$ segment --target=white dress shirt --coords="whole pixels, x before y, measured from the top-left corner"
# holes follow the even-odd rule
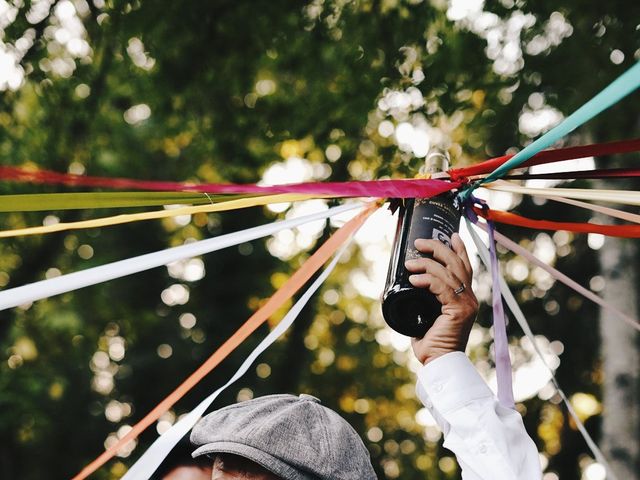
[[[444,446],[454,452],[461,467],[463,480],[540,480],[542,475],[537,448],[525,430],[520,414],[516,411],[502,406],[463,352],[453,352],[434,359],[418,371],[417,393],[420,399],[433,416],[444,434]]]

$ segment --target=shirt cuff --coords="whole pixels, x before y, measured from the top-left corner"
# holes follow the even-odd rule
[[[434,359],[419,369],[418,374],[418,394],[426,393],[429,401],[438,412],[444,414],[460,408],[469,403],[482,398],[493,397],[493,393],[479,374],[464,352],[452,352]]]

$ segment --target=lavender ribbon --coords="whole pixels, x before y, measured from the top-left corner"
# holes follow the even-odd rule
[[[497,393],[499,402],[503,407],[514,409],[515,405],[513,394],[512,379],[512,368],[508,345],[508,338],[506,332],[507,323],[500,288],[500,275],[494,236],[495,227],[492,221],[487,221],[489,237],[491,271],[492,277],[492,296],[494,339],[494,350],[498,391]],[[472,195],[465,207],[466,216],[476,225],[478,218],[471,206],[474,202],[486,209],[486,203]]]
[[[499,286],[506,304],[509,308],[525,334],[530,340],[542,363],[549,372],[551,376],[551,381],[553,385],[565,404],[578,429],[597,461],[607,469],[608,478],[612,480],[617,480],[608,463],[606,458],[583,424],[555,377],[554,371],[549,365],[541,351],[539,344],[517,302],[502,276],[501,276]],[[478,250],[481,261],[489,268],[490,264],[490,252],[480,239],[474,228],[467,222],[468,228],[472,238]],[[496,234],[497,242],[506,246],[501,240],[502,234]],[[476,228],[481,228],[486,231],[488,230],[483,224],[476,224]]]

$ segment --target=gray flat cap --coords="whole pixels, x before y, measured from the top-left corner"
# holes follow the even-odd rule
[[[369,454],[358,434],[342,417],[332,410],[320,404],[319,400],[312,396],[303,394],[299,396],[289,395],[270,395],[228,406],[207,415],[193,428],[190,441],[197,447],[192,456],[216,453],[229,453],[244,457],[260,465],[285,480],[376,480]]]

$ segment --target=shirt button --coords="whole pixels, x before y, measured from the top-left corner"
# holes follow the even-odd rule
[[[486,454],[488,450],[487,446],[483,444],[479,448],[479,453],[482,454]]]
[[[437,393],[441,392],[443,390],[443,386],[442,383],[435,383],[433,386],[433,391]]]

